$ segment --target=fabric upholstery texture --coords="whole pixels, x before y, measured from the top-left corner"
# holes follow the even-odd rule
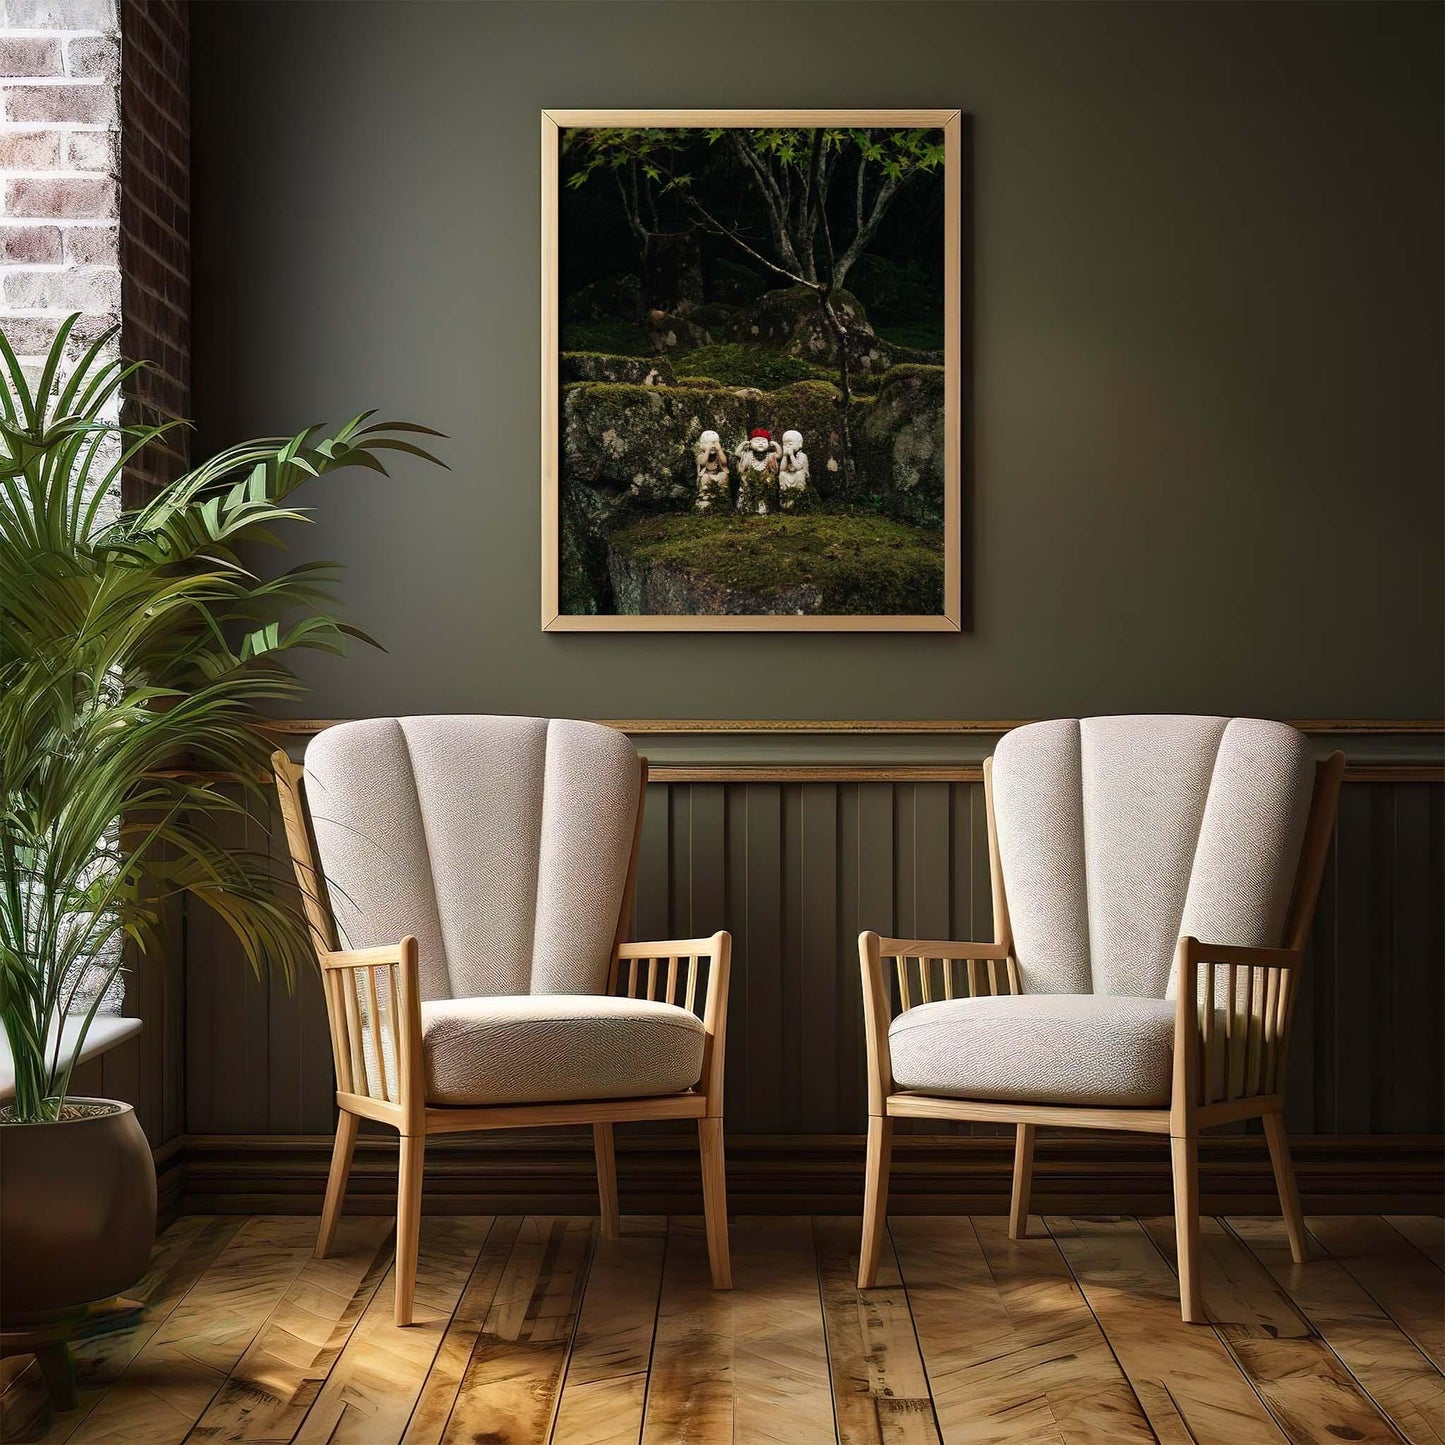
[[[993,757],[992,783],[999,850],[1021,977],[1026,993],[1079,993],[1092,991],[1085,871],[1082,776],[1078,721],[1046,721],[1013,730],[1002,739]]]
[[[375,719],[337,725],[314,738],[306,753],[305,776],[318,853],[343,946],[361,948],[396,942],[409,933],[418,938],[424,1000],[538,993],[598,993],[604,986],[630,858],[641,785],[636,752],[615,729],[582,722],[499,716],[437,716]]]
[[[905,1011],[893,1021],[889,1033],[893,1076],[898,1089],[977,1100],[1133,1107],[1167,1104],[1171,1082],[1174,1005],[1163,999],[1097,995],[1084,993],[978,997],[927,1003]]]
[[[1261,720],[1176,716],[1129,716],[1047,722],[1018,728],[1001,740],[993,761],[993,789],[1003,875],[1024,993],[1075,993],[1163,999],[1169,993],[1174,949],[1181,932],[1215,943],[1272,946],[1280,942],[1311,797],[1314,764],[1306,738],[1288,725]]]
[[[705,1036],[702,1021],[687,1009],[660,1002],[606,996],[553,994],[429,1001],[421,1006],[427,1100],[436,1105],[473,1106],[658,1096],[684,1091],[699,1082]]]

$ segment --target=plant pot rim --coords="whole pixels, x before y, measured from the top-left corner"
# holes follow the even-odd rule
[[[61,1104],[101,1106],[106,1112],[65,1119],[28,1121],[5,1117],[0,1113],[0,1129],[46,1127],[69,1127],[103,1123],[114,1119],[120,1115],[134,1112],[134,1106],[125,1101],[95,1096],[83,1096],[65,1095]],[[13,1100],[0,1104],[0,1111],[12,1108]]]

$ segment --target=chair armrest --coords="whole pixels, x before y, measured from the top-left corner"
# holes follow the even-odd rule
[[[891,992],[886,979],[885,966],[891,962],[897,971],[901,1013],[914,1006],[913,982],[916,977],[920,1004],[946,998],[1022,992],[1010,944],[1003,942],[971,942],[883,937],[868,930],[858,936],[864,1005],[870,1115],[882,1115],[893,1086],[888,1030],[893,1016]],[[935,991],[934,961],[939,964],[941,991]]]
[[[332,1040],[339,1095],[371,1103],[368,1114],[394,1123],[405,1135],[424,1132],[425,1084],[422,1048],[418,943],[409,935],[398,943],[360,950],[319,950],[318,955]],[[395,1072],[389,1075],[383,1040],[389,1035],[394,1045]]]
[[[677,1004],[697,1013],[697,989],[703,959],[708,960],[702,1010],[705,1041],[699,1089],[706,1096],[708,1117],[722,1117],[726,1031],[730,975],[731,935],[724,929],[708,937],[678,940],[644,941],[619,944],[615,950],[607,992],[617,995],[625,985],[626,995]]]
[[[1209,944],[1187,936],[1180,941],[1187,945],[1187,952],[1193,964],[1205,963],[1262,966],[1276,968],[1299,968],[1303,962],[1303,951],[1298,949]]]
[[[1176,948],[1176,1008],[1172,1112],[1177,1127],[1192,1107],[1279,1093],[1291,1015],[1303,958],[1302,950],[1213,944],[1183,935]]]

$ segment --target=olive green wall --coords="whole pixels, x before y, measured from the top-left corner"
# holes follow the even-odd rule
[[[449,474],[402,466],[392,483],[363,474],[318,487],[307,553],[346,561],[352,616],[390,649],[313,665],[312,715],[487,709],[600,716],[1009,717],[1136,709],[1245,711],[1284,716],[1438,716],[1442,709],[1442,11],[1438,5],[754,3],[211,3],[194,7],[196,392],[204,446],[373,406],[447,430]],[[960,636],[544,636],[538,629],[538,116],[542,106],[956,106],[973,115],[973,633]]]

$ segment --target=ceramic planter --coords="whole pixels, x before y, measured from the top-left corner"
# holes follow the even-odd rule
[[[129,1103],[76,1097],[66,1104],[100,1106],[106,1111],[53,1123],[0,1125],[0,1323],[6,1331],[21,1328],[86,1303],[117,1295],[134,1285],[148,1267],[156,1220],[156,1179],[150,1148]]]

